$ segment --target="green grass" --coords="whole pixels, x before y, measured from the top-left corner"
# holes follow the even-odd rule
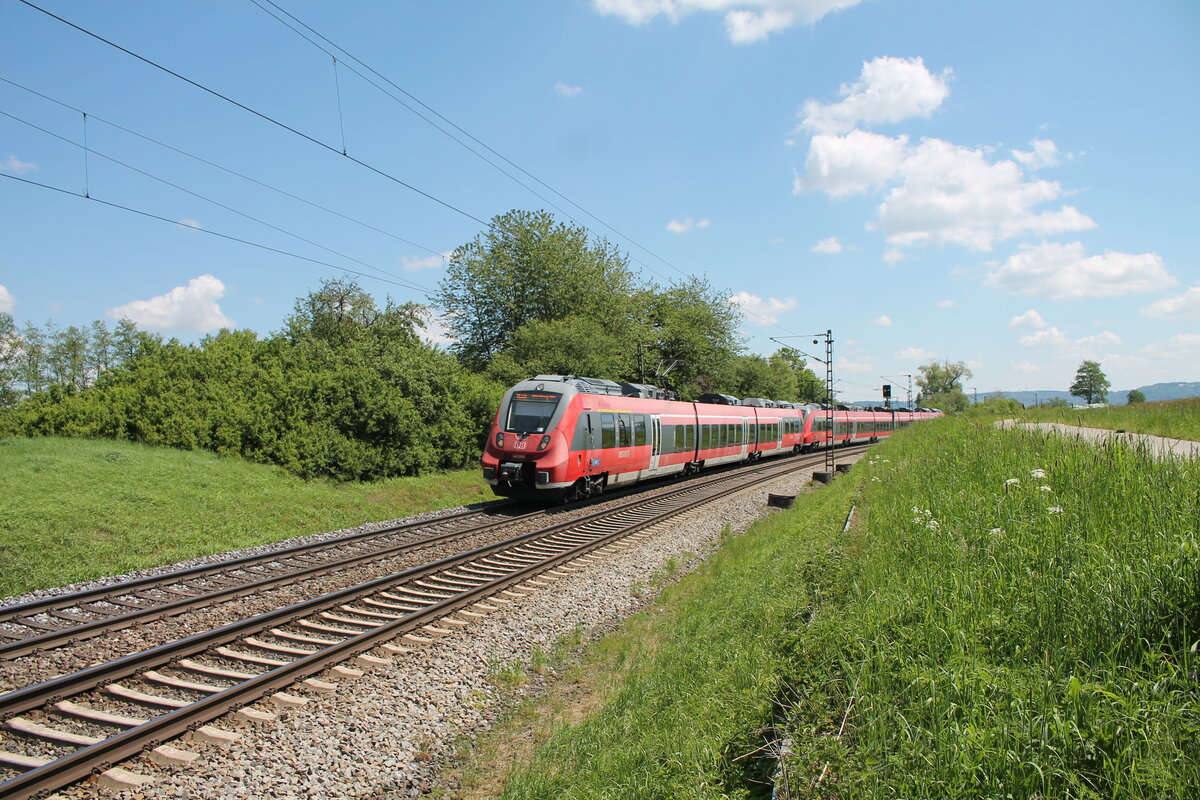
[[[1122,429],[1134,432],[1187,440],[1200,441],[1200,397],[1179,400],[1141,403],[1129,405],[1090,409],[1059,409],[1041,408],[1029,409],[1021,414],[1022,419],[1028,421],[1053,422],[1114,430]]]
[[[851,589],[834,617],[827,614],[800,636],[802,654],[787,682],[798,701],[793,712],[797,754],[789,763],[807,796],[826,796],[824,786],[812,787],[813,769],[828,761],[835,777],[827,793],[841,797],[1189,798],[1200,792],[1196,744],[1200,726],[1196,650],[1200,634],[1200,542],[1198,535],[1200,464],[1156,463],[1121,445],[1098,448],[1069,439],[996,431],[948,419],[898,442],[861,474],[869,517],[857,557],[844,577]],[[841,740],[829,735],[846,708],[853,708]]]
[[[791,753],[781,761],[790,797],[1188,798],[1200,795],[1200,681],[1197,677],[1200,630],[1200,464],[1151,462],[1120,444],[1104,448],[947,419],[906,431],[841,480],[735,538],[696,573],[667,588],[659,604],[595,648],[585,664],[597,710],[581,721],[567,721],[508,777],[505,798],[663,798],[770,797],[769,779],[780,763],[772,754],[786,735]],[[856,492],[861,494],[857,523],[845,534],[840,525]]]
[[[0,438],[0,597],[263,543],[493,498],[476,470],[358,484],[300,480],[279,469],[199,451],[188,452],[115,441],[51,438]]]

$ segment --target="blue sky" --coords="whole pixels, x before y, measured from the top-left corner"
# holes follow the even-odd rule
[[[556,2],[346,2],[221,0],[200,4],[122,1],[36,0],[38,6],[292,129],[286,130],[15,0],[1,0],[0,34],[0,308],[21,321],[67,325],[130,316],[144,328],[191,340],[225,326],[277,331],[297,298],[348,267],[375,296],[423,302],[444,274],[444,255],[473,237],[490,217],[514,208],[546,208],[614,241],[648,280],[666,283],[685,273],[705,276],[745,310],[747,346],[767,354],[791,336],[833,329],[839,391],[863,400],[931,358],[967,361],[974,373],[967,390],[1066,389],[1081,359],[1099,359],[1115,388],[1200,377],[1200,269],[1196,203],[1200,3],[988,2],[901,0],[564,0]],[[340,47],[338,62],[264,11],[286,12]],[[361,78],[369,67],[393,84],[379,84],[470,146],[470,150]]]

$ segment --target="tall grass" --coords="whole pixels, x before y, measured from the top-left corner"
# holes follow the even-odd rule
[[[1134,432],[1187,440],[1200,441],[1200,398],[1185,399],[1099,408],[1041,408],[1029,409],[1021,414],[1022,419],[1030,421],[1054,422],[1113,430],[1122,429]]]
[[[30,439],[0,437],[0,597],[170,563],[189,558],[430,510],[492,499],[476,470],[366,483],[334,484],[319,480],[305,481],[276,468],[200,451],[192,452],[114,441],[42,437]]]
[[[1200,616],[1200,468],[1187,462],[1158,463],[1120,444],[1099,449],[1071,440],[992,431],[949,419],[873,458],[863,485],[871,516],[850,578],[854,590],[836,616],[826,615],[804,633],[808,658],[799,660],[789,685],[807,700],[797,706],[795,771],[809,779],[815,752],[828,754],[829,728],[805,731],[806,720],[854,707],[833,760],[834,787],[802,780],[799,796],[926,797],[1195,797],[1200,788],[1200,685],[1196,677]]]

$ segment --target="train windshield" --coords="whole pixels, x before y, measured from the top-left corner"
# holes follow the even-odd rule
[[[510,432],[527,433],[544,433],[548,427],[561,398],[559,393],[541,391],[535,392],[520,391],[513,394],[509,407],[505,429]]]

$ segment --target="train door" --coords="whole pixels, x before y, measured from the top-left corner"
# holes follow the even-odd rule
[[[659,415],[652,415],[650,418],[651,432],[651,445],[652,445],[649,469],[653,470],[658,468],[659,464],[659,458],[661,451],[661,423]]]

